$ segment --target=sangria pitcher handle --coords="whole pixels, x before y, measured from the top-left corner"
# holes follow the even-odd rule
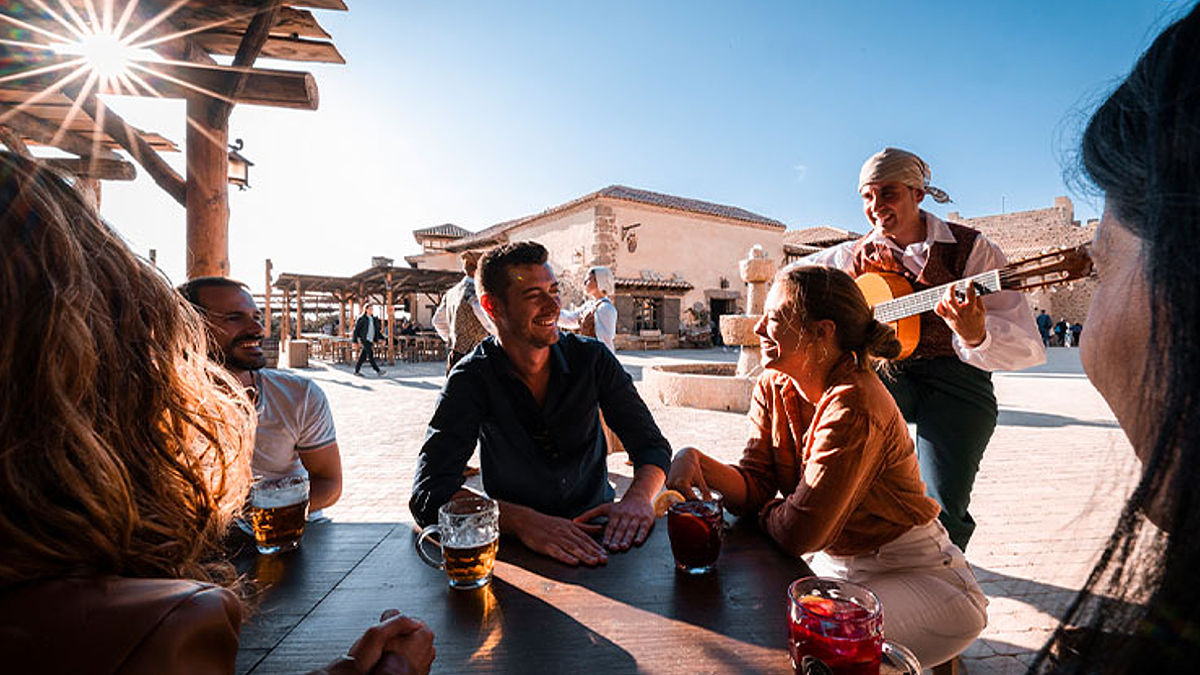
[[[885,660],[890,662],[894,666],[902,672],[914,675],[920,675],[922,668],[920,663],[913,653],[907,648],[900,644],[890,640],[885,640],[882,648],[882,652]]]

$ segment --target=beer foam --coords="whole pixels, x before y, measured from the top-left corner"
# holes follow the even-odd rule
[[[258,508],[277,508],[291,505],[308,500],[308,485],[305,481],[297,484],[278,487],[270,487],[262,488],[256,485],[251,494],[251,505]]]
[[[499,535],[498,529],[493,527],[468,528],[457,532],[442,532],[442,546],[460,549],[471,548],[487,544],[497,539]]]

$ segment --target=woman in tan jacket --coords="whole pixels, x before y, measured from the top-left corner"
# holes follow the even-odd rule
[[[891,328],[876,321],[851,276],[832,268],[809,266],[781,270],[767,297],[763,316],[754,329],[760,340],[764,370],[755,387],[749,415],[753,430],[738,465],[724,465],[694,448],[681,449],[672,463],[667,485],[682,489],[719,490],[733,513],[756,514],[764,530],[788,553],[806,558],[817,575],[838,577],[867,586],[881,598],[886,636],[911,649],[922,663],[931,667],[955,656],[974,640],[986,624],[986,600],[960,550],[952,544],[937,519],[938,504],[926,496],[909,430],[893,399],[871,367],[872,357],[892,358],[901,349]]]

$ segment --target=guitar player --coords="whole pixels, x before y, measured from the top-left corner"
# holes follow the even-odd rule
[[[893,364],[892,377],[883,378],[907,421],[916,424],[918,458],[928,494],[942,504],[940,519],[954,543],[964,550],[976,524],[967,510],[975,476],[997,420],[997,405],[990,373],[999,370],[1019,370],[1045,362],[1045,350],[1030,309],[1020,292],[1006,290],[980,297],[971,286],[962,296],[948,291],[934,310],[920,315],[920,334],[914,354]],[[918,291],[1007,265],[1003,252],[975,229],[942,220],[918,207],[927,194],[940,204],[951,200],[945,192],[929,184],[930,168],[920,157],[904,150],[887,148],[868,159],[861,169],[858,189],[872,230],[860,239],[812,254],[797,263],[836,266],[855,276],[870,272],[900,274]]]

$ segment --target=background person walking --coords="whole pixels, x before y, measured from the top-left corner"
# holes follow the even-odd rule
[[[382,375],[384,371],[380,368],[375,359],[373,352],[374,341],[383,336],[382,323],[374,314],[374,307],[369,304],[364,304],[362,314],[356,321],[353,336],[354,341],[362,346],[355,368],[355,375],[361,375],[361,371],[364,361],[368,361],[378,375]]]

